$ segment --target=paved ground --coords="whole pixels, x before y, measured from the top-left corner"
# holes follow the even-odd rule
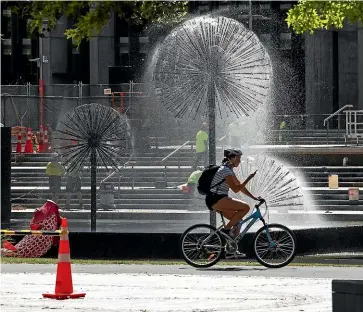
[[[41,298],[41,293],[54,291],[55,275],[55,265],[2,265],[2,280],[6,287],[1,287],[1,309],[8,312],[51,311],[105,312],[120,311],[148,312],[155,311],[199,311],[215,311],[294,312],[302,311],[315,312],[332,312],[332,303],[331,280],[338,278],[363,278],[363,268],[292,267],[272,270],[260,267],[217,266],[211,269],[199,270],[183,265],[174,266],[138,265],[73,265],[73,281],[75,292],[86,292],[86,299],[59,301]]]

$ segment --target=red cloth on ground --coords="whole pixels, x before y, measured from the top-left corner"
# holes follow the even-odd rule
[[[21,241],[11,248],[8,244],[4,244],[3,248],[1,250],[1,256],[24,257],[40,257],[46,253],[51,247],[59,241],[59,237],[45,236],[38,236],[26,235]],[[30,223],[30,229],[35,230],[54,231],[59,229],[61,224],[61,218],[59,214],[59,207],[55,202],[48,200],[42,207],[35,210],[34,215]]]

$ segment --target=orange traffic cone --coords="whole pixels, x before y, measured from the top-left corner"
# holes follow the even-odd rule
[[[40,125],[40,132],[39,147],[39,153],[42,153],[44,150],[44,134],[43,127],[44,126]]]
[[[31,130],[32,129],[28,128],[27,137],[24,149],[24,153],[33,153],[32,137]]]
[[[43,151],[44,153],[48,153],[49,151],[49,147],[48,134],[48,130],[49,129],[45,128],[44,135]]]
[[[22,151],[22,137],[21,130],[18,130],[17,141],[16,149],[16,153],[21,153]]]
[[[42,294],[44,298],[48,298],[60,300],[67,299],[83,298],[87,294],[83,293],[73,293],[73,286],[71,269],[70,254],[70,250],[68,234],[68,228],[67,219],[63,218],[61,225],[61,231],[58,255],[57,273],[56,277],[55,292],[53,295],[48,293]]]

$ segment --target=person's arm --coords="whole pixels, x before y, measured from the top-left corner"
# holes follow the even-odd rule
[[[258,200],[258,198],[253,195],[249,192],[245,186],[244,186],[242,187],[241,187],[240,191],[246,195],[247,196],[255,200]]]
[[[46,174],[49,175],[49,171],[51,170],[52,163],[50,162],[49,161],[46,167]]]
[[[247,183],[255,176],[256,172],[255,172],[251,174],[250,174],[246,180],[244,182],[240,183],[240,182],[234,175],[230,175],[226,177],[226,181],[228,185],[235,193],[240,192],[244,193],[247,196],[255,200],[258,200],[258,198],[251,194],[246,188]]]

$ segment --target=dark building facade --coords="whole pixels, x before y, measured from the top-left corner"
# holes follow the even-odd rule
[[[317,31],[315,35],[296,36],[285,22],[286,13],[294,3],[289,1],[251,1],[252,6],[248,1],[224,2],[197,1],[189,3],[188,10],[193,15],[202,15],[212,11],[234,18],[253,30],[264,44],[271,57],[274,71],[274,95],[276,111],[283,114],[294,113],[305,113],[312,114],[331,113],[347,103],[363,109],[363,35],[362,28],[355,25],[349,25],[338,31]],[[27,82],[37,84],[40,78],[40,71],[35,60],[39,57],[43,60],[42,74],[45,85],[77,83],[81,81],[85,84],[116,84],[130,81],[143,82],[141,73],[153,45],[158,38],[158,34],[149,35],[142,27],[131,24],[113,15],[99,35],[94,37],[88,42],[83,42],[78,49],[64,35],[65,29],[71,26],[73,22],[64,17],[60,19],[56,28],[49,33],[45,33],[43,38],[29,38],[27,31],[27,22],[12,14],[2,5],[2,84],[21,84]],[[160,33],[160,38],[166,33]]]

